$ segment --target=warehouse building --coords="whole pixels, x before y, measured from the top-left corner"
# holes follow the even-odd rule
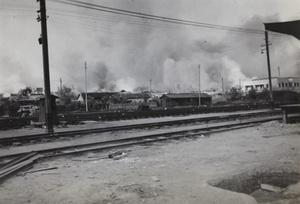
[[[272,85],[272,89],[275,90],[287,90],[294,91],[300,93],[300,77],[274,77],[271,79]],[[243,81],[242,86],[242,90],[244,93],[248,93],[251,89],[257,90],[255,91],[260,92],[265,88],[269,89],[269,79],[267,78],[263,78],[261,79],[254,79],[250,81]]]
[[[199,94],[197,93],[168,93],[170,94],[166,94],[162,95],[161,100],[161,106],[164,107],[184,107],[195,106],[199,106]],[[207,106],[211,105],[212,101],[212,97],[207,94],[203,93],[200,94],[201,105],[205,105]]]

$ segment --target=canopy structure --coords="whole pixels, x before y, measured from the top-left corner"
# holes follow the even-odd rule
[[[297,21],[278,22],[274,23],[264,23],[265,27],[266,30],[280,33],[285,34],[291,35],[300,40],[300,20],[295,20]]]

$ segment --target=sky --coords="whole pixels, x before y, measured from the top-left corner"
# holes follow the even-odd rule
[[[265,44],[264,23],[300,20],[300,0],[156,0],[80,0],[83,2],[140,13],[202,23],[211,27],[180,25],[166,22],[120,15],[66,4],[64,1],[46,0],[50,76],[51,92],[57,91],[61,84],[80,92],[85,91],[85,61],[87,66],[87,88],[88,92],[97,91],[132,91],[138,87],[151,87],[152,91],[167,92],[184,92],[197,91],[199,86],[199,65],[201,91],[222,90],[222,78],[225,89],[238,86],[239,82],[256,78],[264,78],[268,77],[266,52],[262,53],[261,45]],[[34,0],[0,0],[0,93],[15,93],[28,86],[35,88],[44,86],[42,46],[37,42],[41,32],[41,25],[36,19],[38,14],[39,4]],[[271,71],[273,77],[277,77],[279,68],[281,77],[300,77],[300,42],[292,36],[269,32]],[[241,32],[228,29],[221,29],[220,26],[240,28]],[[247,29],[259,30],[259,33],[247,32]]]

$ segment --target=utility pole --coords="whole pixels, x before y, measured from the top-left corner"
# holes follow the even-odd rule
[[[62,90],[62,78],[60,78],[60,90]]]
[[[242,90],[241,83],[241,79],[239,79],[239,92],[240,100],[242,97]]]
[[[222,95],[224,95],[224,87],[223,76],[222,78],[222,83],[221,81],[222,85]]]
[[[87,64],[85,61],[85,96],[86,108],[86,112],[88,112],[88,106],[87,91]]]
[[[37,0],[37,2],[40,2],[40,10],[36,11],[41,14],[39,16],[38,14],[37,22],[41,21],[41,31],[42,33],[40,38],[39,39],[39,43],[42,44],[43,54],[43,66],[44,78],[45,98],[45,112],[46,132],[48,133],[52,133],[54,132],[53,128],[52,113],[52,103],[51,96],[50,83],[49,64],[48,49],[47,28],[47,24],[46,5],[45,0]]]
[[[201,104],[201,98],[200,94],[201,90],[200,85],[200,64],[198,65],[199,71],[199,108]]]
[[[280,79],[280,66],[278,66],[278,73]]]
[[[151,94],[151,87],[152,79],[150,78],[149,82],[150,80],[150,87],[149,91]]]
[[[269,84],[270,100],[270,107],[273,111],[274,107],[274,103],[273,99],[272,86],[271,71],[270,59],[269,54],[269,46],[268,33],[269,32],[265,31],[265,35],[266,49],[267,58],[268,72]]]

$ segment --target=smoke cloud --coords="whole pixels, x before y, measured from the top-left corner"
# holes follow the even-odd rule
[[[239,84],[239,80],[247,80],[254,77],[267,77],[267,68],[266,55],[261,53],[261,45],[265,43],[263,34],[236,33],[212,29],[173,25],[165,23],[119,16],[72,7],[66,8],[79,13],[89,13],[88,19],[78,15],[62,16],[55,13],[55,6],[62,6],[49,3],[47,11],[49,15],[48,28],[51,87],[52,91],[56,91],[61,77],[64,85],[71,87],[79,91],[85,90],[85,62],[87,62],[88,91],[131,91],[138,87],[149,87],[151,82],[152,90],[157,91],[183,92],[198,90],[199,78],[199,64],[201,68],[200,79],[201,91],[212,90],[221,90],[223,78],[225,88],[229,89]],[[12,18],[6,20],[7,24],[3,24],[3,30],[7,30],[4,37],[19,42],[20,34],[15,32],[17,26],[25,32],[24,41],[18,45],[18,49],[12,47],[10,42],[1,41],[1,87],[0,92],[16,91],[26,86],[43,87],[43,80],[41,47],[37,42],[40,32],[40,26],[35,20],[37,16],[31,16],[25,19],[27,24],[20,24],[20,19]],[[281,21],[281,17],[278,13],[267,17],[251,13],[241,19],[236,14],[234,19],[220,6],[222,2],[210,3],[215,15],[208,8],[201,12],[201,19],[197,8],[202,8],[203,1],[168,3],[160,1],[128,1],[119,2],[107,1],[107,6],[144,13],[211,23],[230,26],[231,21],[235,27],[241,27],[264,30],[263,23]],[[300,55],[299,57],[300,42],[290,36],[278,35],[270,35],[270,51],[272,75],[277,77],[277,68],[281,67],[281,76],[292,76],[299,75]],[[13,88],[2,82],[7,80],[15,82]],[[239,4],[229,4],[234,7],[238,13]],[[254,4],[250,0],[247,4]],[[93,2],[99,4],[98,0]]]

